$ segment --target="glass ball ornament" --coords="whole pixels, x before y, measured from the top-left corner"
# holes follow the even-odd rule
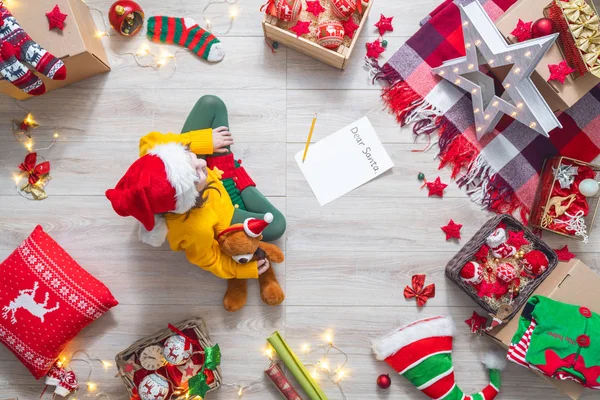
[[[378,376],[377,381],[377,386],[382,389],[388,389],[391,385],[391,379],[389,375],[387,374],[382,374]]]
[[[585,179],[580,182],[579,186],[579,190],[581,194],[587,197],[589,197],[593,196],[597,194],[600,188],[598,182],[593,179]]]

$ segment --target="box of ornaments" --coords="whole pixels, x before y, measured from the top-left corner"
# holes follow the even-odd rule
[[[547,159],[540,175],[540,181],[529,221],[530,225],[587,243],[589,238],[600,201],[599,185],[600,173],[600,166],[567,157],[562,156]]]
[[[498,321],[509,321],[525,303],[533,292],[552,271],[558,263],[557,255],[549,246],[522,224],[510,215],[503,214],[490,219],[450,261],[446,267],[446,275],[492,317]]]
[[[212,343],[205,323],[201,318],[193,318],[167,327],[137,341],[125,350],[117,354],[115,359],[118,370],[133,399],[138,400],[201,400],[205,398],[206,393],[218,388],[221,384],[222,378],[220,367],[221,354],[219,346]]]
[[[263,29],[265,37],[275,47],[280,44],[300,52],[334,67],[343,70],[347,67],[349,60],[371,8],[373,0],[268,0],[261,10],[265,12],[265,17],[263,21]]]

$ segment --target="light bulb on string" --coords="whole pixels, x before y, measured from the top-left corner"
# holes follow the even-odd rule
[[[88,382],[87,385],[88,391],[92,392],[95,391],[95,390],[97,386],[96,384],[92,382]]]

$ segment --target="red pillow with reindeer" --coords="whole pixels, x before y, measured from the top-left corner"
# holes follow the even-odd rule
[[[31,234],[0,266],[0,342],[13,352],[37,379],[46,375],[64,347],[87,325],[118,304],[107,287],[85,270],[38,225]]]

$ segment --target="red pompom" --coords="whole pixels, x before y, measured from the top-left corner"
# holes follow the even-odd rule
[[[542,252],[538,250],[533,250],[523,255],[523,266],[526,271],[530,274],[534,276],[538,276],[545,272],[548,267],[549,262],[547,256]]]
[[[7,60],[11,58],[17,54],[17,50],[15,46],[10,43],[6,41],[2,44],[0,51],[0,56],[3,60]]]

